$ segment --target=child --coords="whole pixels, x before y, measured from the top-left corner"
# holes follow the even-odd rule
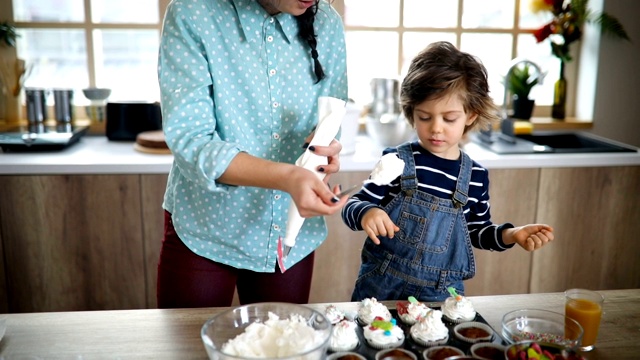
[[[478,128],[488,128],[497,118],[498,111],[489,94],[486,69],[476,58],[458,50],[449,42],[438,42],[430,45],[414,58],[401,87],[400,101],[404,115],[416,132],[418,140],[383,150],[383,154],[394,153],[405,163],[402,175],[386,186],[367,181],[362,189],[349,200],[342,211],[343,222],[353,230],[364,230],[368,237],[362,250],[360,270],[351,301],[358,301],[371,297],[381,300],[407,299],[411,295],[421,301],[442,301],[449,296],[448,287],[454,287],[459,294],[464,295],[463,280],[471,278],[475,275],[475,264],[472,246],[480,249],[502,251],[509,249],[516,243],[530,252],[543,246],[554,238],[553,229],[546,224],[533,224],[517,227],[509,223],[498,225],[492,223],[490,215],[488,170],[470,159],[460,148],[460,141],[468,131]]]

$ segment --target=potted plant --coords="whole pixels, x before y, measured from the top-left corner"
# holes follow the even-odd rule
[[[517,66],[513,67],[505,80],[507,83],[507,89],[512,95],[512,102],[514,112],[512,116],[514,118],[527,120],[531,118],[535,102],[534,100],[529,98],[530,91],[534,86],[538,84],[539,76],[531,73],[531,68],[529,64],[525,63],[521,66]]]

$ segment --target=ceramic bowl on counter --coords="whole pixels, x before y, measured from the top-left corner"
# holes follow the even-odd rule
[[[287,303],[256,303],[226,310],[214,316],[205,323],[201,330],[201,337],[209,358],[213,360],[279,359],[300,360],[320,360],[325,358],[332,330],[331,324],[323,314],[306,306]]]
[[[525,341],[538,341],[548,343],[553,343],[572,348],[577,348],[581,343],[583,334],[583,330],[579,323],[563,314],[551,311],[536,309],[522,309],[509,312],[504,315],[502,321],[502,337],[510,343]]]

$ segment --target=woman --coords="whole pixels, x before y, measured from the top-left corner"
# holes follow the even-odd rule
[[[159,76],[165,138],[174,156],[163,204],[165,211],[165,231],[158,270],[157,304],[160,308],[230,306],[236,285],[240,302],[244,304],[263,301],[308,302],[313,264],[313,252],[327,236],[323,216],[337,213],[346,200],[337,198],[338,186],[332,190],[312,172],[292,164],[304,150],[328,157],[328,165],[316,169],[329,175],[338,171],[341,146],[335,139],[328,147],[306,147],[317,120],[317,101],[320,96],[330,96],[347,100],[346,58],[343,27],[340,17],[325,0],[174,0],[168,7],[164,23],[159,56]],[[308,218],[287,258],[287,271],[281,274],[276,263],[278,238],[284,236],[289,202],[294,201],[301,215]]]

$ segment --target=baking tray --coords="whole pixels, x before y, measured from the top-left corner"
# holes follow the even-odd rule
[[[397,310],[393,309],[389,309],[393,317],[397,321],[397,325],[403,329],[405,335],[405,339],[401,347],[414,353],[419,360],[425,359],[421,353],[428,348],[418,344],[410,337],[410,329],[411,325],[407,325],[398,317]],[[358,347],[352,351],[360,354],[371,360],[375,360],[375,355],[379,350],[368,345],[364,336],[363,327],[359,325],[357,331],[359,342]],[[458,339],[455,335],[453,329],[458,324],[447,321],[443,316],[443,322],[449,330],[449,338],[446,344],[460,349],[466,354],[470,353],[469,351],[472,344]],[[491,342],[499,344],[504,346],[507,345],[502,338],[480,314],[476,312],[476,316],[472,321],[480,322],[488,325],[493,331]],[[432,309],[440,310],[440,307],[429,307]],[[332,353],[329,350],[328,354]]]

